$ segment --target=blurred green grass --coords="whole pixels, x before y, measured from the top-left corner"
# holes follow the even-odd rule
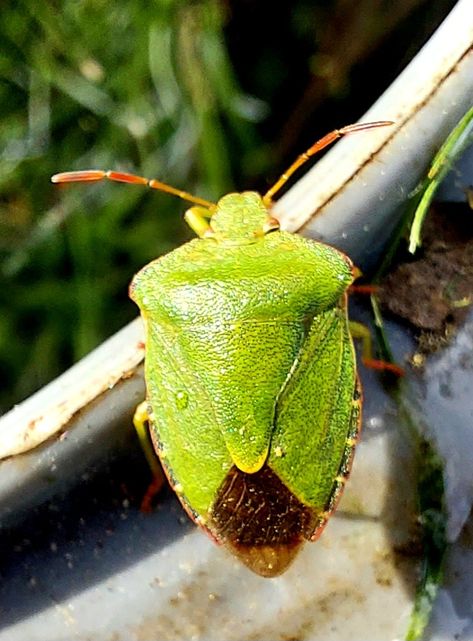
[[[136,315],[135,307],[127,298],[126,285],[142,265],[190,237],[180,218],[186,204],[168,196],[125,185],[107,184],[53,187],[48,178],[59,171],[88,168],[119,169],[157,178],[213,201],[232,188],[264,187],[260,176],[276,177],[295,153],[327,129],[356,120],[408,60],[454,2],[438,2],[436,12],[422,0],[409,0],[404,9],[389,9],[377,0],[318,2],[296,0],[275,5],[254,1],[123,0],[119,3],[85,0],[42,3],[31,0],[3,1],[0,30],[0,412],[43,385]],[[383,59],[379,75],[371,71],[366,82],[359,84],[365,64],[377,64]],[[347,42],[358,46],[347,55]],[[406,36],[411,44],[406,54]]]

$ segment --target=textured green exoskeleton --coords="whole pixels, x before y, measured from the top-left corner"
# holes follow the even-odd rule
[[[145,266],[133,279],[129,295],[139,306],[146,329],[146,357],[147,413],[152,439],[170,482],[190,516],[252,569],[265,577],[283,573],[304,541],[317,539],[336,505],[349,473],[360,424],[361,402],[353,345],[347,315],[347,291],[356,274],[348,257],[330,246],[282,231],[270,213],[273,195],[305,160],[342,134],[392,123],[381,122],[350,126],[327,135],[299,157],[263,198],[253,191],[226,195],[215,205],[157,181],[128,174],[98,171],[70,172],[53,177],[54,182],[94,181],[104,178],[158,188],[196,203],[185,216],[200,237]]]
[[[190,242],[144,267],[133,280],[129,293],[140,308],[146,327],[146,377],[153,441],[171,483],[190,514],[259,574],[274,575],[284,570],[304,540],[316,538],[337,501],[348,473],[359,425],[360,407],[354,352],[347,319],[346,292],[354,277],[351,261],[332,247],[281,231],[264,232],[271,218],[261,196],[253,192],[227,195],[220,200],[210,222],[213,234]]]

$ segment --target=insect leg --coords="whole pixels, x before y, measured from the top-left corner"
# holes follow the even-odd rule
[[[148,425],[150,418],[148,410],[148,403],[144,401],[137,406],[134,415],[133,422],[140,444],[144,453],[153,476],[153,480],[150,484],[141,502],[141,510],[145,512],[151,511],[151,503],[154,497],[160,490],[165,483],[165,478],[158,460],[155,454],[149,435]]]
[[[191,229],[201,238],[211,233],[211,228],[208,221],[212,215],[212,211],[204,207],[195,206],[190,208],[185,212],[184,219]]]
[[[352,338],[361,340],[362,346],[362,361],[365,366],[369,368],[384,371],[388,371],[399,377],[404,376],[404,369],[393,363],[373,358],[372,340],[371,333],[368,327],[356,321],[349,321],[349,327]]]

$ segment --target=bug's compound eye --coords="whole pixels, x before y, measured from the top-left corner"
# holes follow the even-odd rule
[[[266,223],[264,224],[263,229],[264,233],[267,234],[272,232],[277,231],[280,229],[280,225],[279,221],[275,218],[273,217],[269,217]]]

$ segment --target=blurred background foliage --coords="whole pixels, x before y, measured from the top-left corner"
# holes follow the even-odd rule
[[[186,204],[168,196],[131,186],[112,184],[53,187],[49,175],[66,169],[113,168],[156,177],[213,201],[233,188],[265,189],[297,154],[330,128],[356,121],[413,56],[453,6],[453,0],[426,1],[422,0],[297,0],[272,3],[261,0],[121,0],[117,4],[100,0],[71,0],[43,2],[32,0],[4,0],[0,12],[0,410],[5,410],[46,383],[134,317],[137,310],[127,298],[127,282],[142,265],[191,236],[180,220]]]

